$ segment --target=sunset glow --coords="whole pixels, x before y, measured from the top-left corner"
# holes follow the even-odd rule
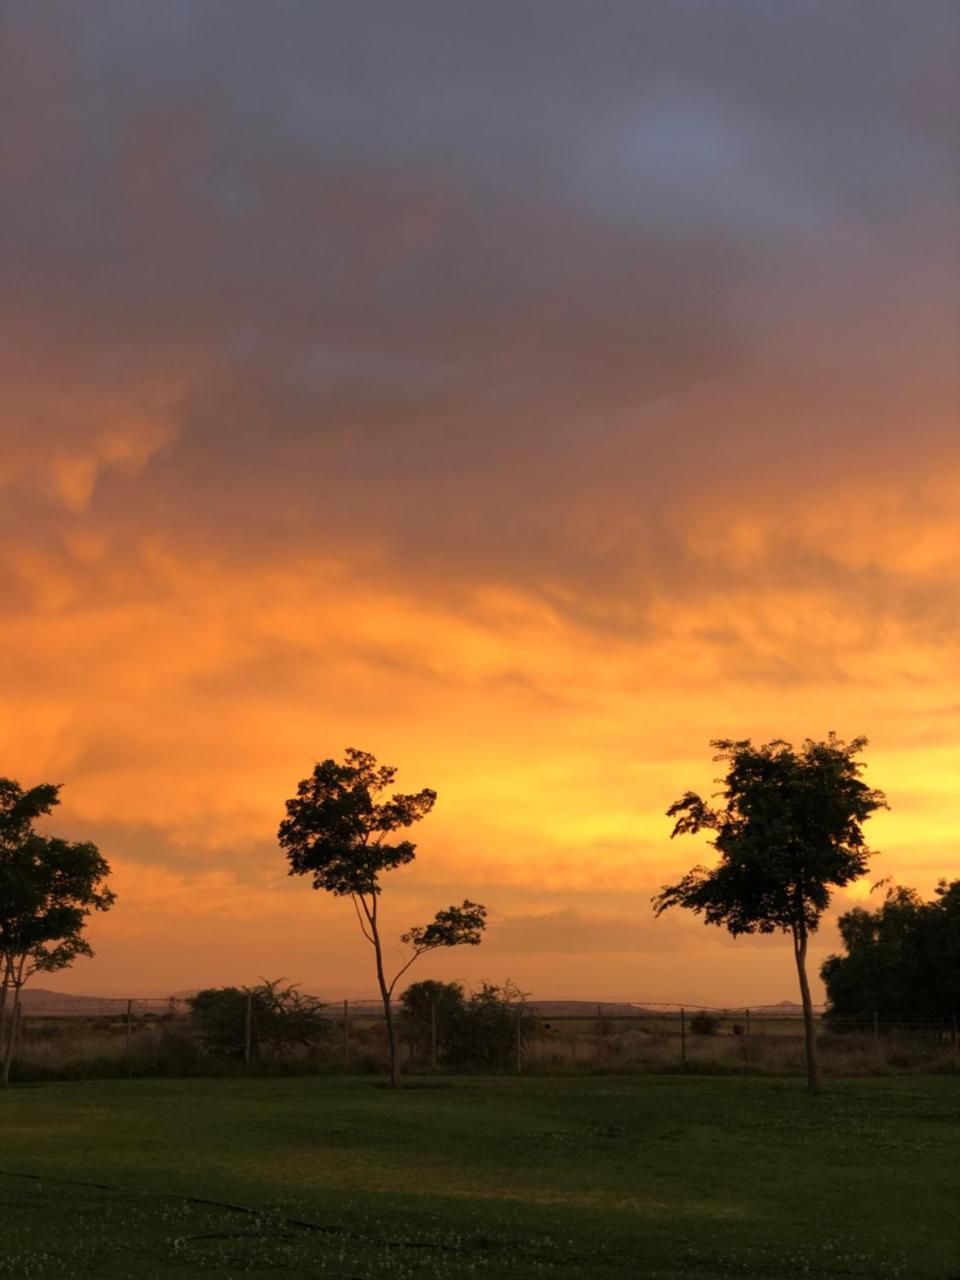
[[[96,842],[113,865],[117,905],[90,927],[96,957],[41,984],[65,991],[146,995],[282,975],[330,995],[370,995],[369,955],[348,906],[289,878],[275,836],[285,800],[316,760],[357,745],[398,766],[403,789],[436,788],[437,809],[417,830],[418,861],[389,878],[383,907],[393,935],[467,894],[491,908],[484,945],[424,959],[418,977],[511,979],[538,997],[756,1003],[794,998],[793,958],[779,939],[734,940],[687,917],[653,919],[650,896],[709,849],[671,840],[666,808],[688,787],[711,790],[710,739],[868,735],[868,780],[891,804],[868,824],[876,875],[928,891],[960,870],[960,257],[955,119],[956,23],[937,5],[923,24],[896,6],[865,28],[853,6],[773,6],[762,22],[749,7],[609,5],[616,20],[591,31],[588,7],[561,6],[548,24],[514,4],[510,47],[493,43],[499,4],[431,9],[414,40],[401,6],[346,9],[333,31],[311,5],[274,24],[263,6],[237,5],[224,58],[222,22],[203,6],[19,5],[2,19],[6,203],[0,417],[0,775],[65,784],[50,830]],[[811,952],[811,973],[837,942],[828,920]]]

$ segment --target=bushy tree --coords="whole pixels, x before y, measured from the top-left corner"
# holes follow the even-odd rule
[[[192,1023],[196,1028],[202,1048],[212,1056],[240,1060],[244,1059],[246,1046],[246,1023],[249,997],[245,988],[227,987],[202,989],[187,1000]]]
[[[812,1003],[806,967],[808,941],[830,900],[831,890],[851,883],[865,872],[870,854],[861,827],[873,812],[886,804],[884,794],[865,785],[860,776],[864,765],[857,758],[867,744],[863,737],[845,743],[831,733],[826,741],[806,740],[798,751],[781,739],[756,747],[748,740],[717,740],[715,760],[726,767],[720,805],[715,807],[690,790],[666,812],[675,820],[672,836],[709,831],[719,860],[711,869],[698,864],[675,884],[667,886],[653,899],[657,915],[676,905],[703,915],[705,923],[725,926],[732,935],[785,932],[792,940],[803,1008],[808,1086],[812,1093],[820,1088]]]
[[[720,1025],[720,1018],[704,1010],[700,1010],[693,1014],[690,1020],[690,1028],[692,1033],[699,1035],[714,1036],[718,1033]]]
[[[10,779],[0,779],[0,1006],[0,1045],[2,1049],[2,1084],[8,1083],[13,1051],[14,1030],[23,987],[34,973],[55,971],[69,966],[76,957],[94,954],[82,933],[92,910],[108,910],[116,896],[104,886],[111,868],[93,843],[75,843],[37,833],[33,825],[59,802],[59,785],[45,784],[26,790]]]
[[[433,980],[424,980],[407,986],[400,999],[400,1028],[414,1056],[424,1062],[431,1056],[435,1032],[439,1059],[443,1059],[453,1025],[461,1014],[465,1000],[464,987],[459,983],[446,983]]]
[[[424,1058],[429,1054],[434,1017],[437,1037],[438,1060],[445,1066],[456,1071],[503,1070],[515,1060],[518,1022],[521,1036],[533,1021],[523,992],[509,981],[500,986],[486,982],[469,994],[460,983],[446,984],[426,981],[409,986],[401,998],[401,1024],[415,1051]]]
[[[374,949],[377,981],[384,1009],[389,1043],[391,1085],[400,1085],[400,1066],[391,999],[398,980],[422,954],[440,948],[479,944],[486,922],[486,907],[470,901],[439,911],[430,923],[411,927],[400,939],[411,949],[406,961],[392,977],[386,973],[379,904],[383,874],[413,861],[417,847],[412,842],[395,836],[424,818],[433,808],[437,794],[429,788],[414,794],[389,793],[397,773],[393,766],[379,765],[374,755],[350,747],[341,763],[329,758],[315,765],[313,773],[298,784],[296,796],[286,802],[286,816],[279,826],[278,839],[290,862],[289,874],[311,877],[313,888],[351,899],[363,935]]]
[[[330,1037],[331,1022],[323,1016],[324,1003],[301,992],[296,984],[284,985],[284,979],[263,980],[258,986],[247,988],[228,987],[203,989],[188,1000],[191,1016],[205,1050],[215,1056],[239,1060],[246,1055],[248,1011],[250,1018],[250,1056],[275,1059],[295,1048],[314,1049]]]
[[[829,956],[821,970],[828,998],[827,1018],[835,1029],[871,1023],[874,1014],[904,1023],[950,1023],[960,1012],[960,881],[940,882],[931,901],[924,901],[914,889],[889,885],[882,903],[873,910],[859,906],[841,916],[838,923],[846,954]]]
[[[478,990],[473,991],[465,1002],[460,1016],[454,1021],[445,1051],[446,1062],[456,1071],[503,1070],[515,1061],[518,1026],[521,1037],[534,1019],[527,1008],[525,994],[509,981],[501,985],[483,982]]]

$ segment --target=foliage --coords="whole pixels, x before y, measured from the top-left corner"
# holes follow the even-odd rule
[[[34,823],[59,803],[59,785],[43,784],[26,791],[11,779],[0,779],[0,984],[0,1039],[3,1043],[3,1083],[8,1079],[13,1048],[14,1023],[22,986],[38,971],[55,971],[69,966],[77,956],[93,954],[82,932],[92,911],[109,909],[116,896],[104,886],[111,869],[94,844],[87,842],[72,843],[56,837],[41,836],[34,829]],[[12,989],[14,998],[10,1018],[5,1017],[8,995]]]
[[[512,1066],[515,1059],[518,1024],[521,1039],[534,1021],[525,1003],[525,994],[509,981],[501,986],[485,982],[465,1000],[461,1014],[455,1021],[445,1051],[446,1060],[452,1069],[466,1071],[501,1070]]]
[[[710,869],[698,864],[674,885],[665,886],[653,900],[657,914],[677,905],[702,915],[706,923],[725,926],[732,935],[782,931],[792,936],[804,1013],[810,1090],[818,1085],[812,1007],[805,965],[808,935],[817,928],[833,888],[849,884],[865,873],[870,855],[861,826],[886,801],[882,792],[869,788],[860,777],[864,765],[856,758],[867,744],[863,737],[845,743],[831,733],[825,742],[807,739],[798,751],[781,739],[755,748],[750,740],[716,740],[716,761],[726,765],[720,806],[712,806],[690,790],[666,812],[675,820],[672,836],[709,831],[720,862]]]
[[[5,976],[16,984],[38,970],[54,970],[67,966],[78,954],[92,954],[81,934],[90,910],[106,910],[112,903],[115,895],[101,887],[110,870],[95,845],[88,842],[74,843],[37,834],[33,828],[35,820],[48,814],[59,801],[59,786],[43,784],[26,791],[10,779],[0,779],[0,952]]]
[[[286,815],[278,829],[278,841],[289,857],[289,875],[310,875],[314,888],[351,898],[363,935],[374,949],[378,985],[384,1009],[390,1050],[392,1084],[399,1085],[399,1060],[390,998],[400,978],[420,956],[434,949],[479,944],[486,921],[486,907],[469,900],[442,910],[427,925],[414,925],[402,935],[402,941],[411,948],[411,954],[391,979],[385,974],[379,910],[382,874],[413,861],[417,847],[409,840],[393,838],[432,811],[437,792],[427,788],[413,794],[389,793],[396,777],[395,767],[378,764],[374,755],[349,747],[342,762],[329,759],[315,765],[312,774],[298,783],[296,796],[286,801]]]
[[[521,1037],[532,1027],[533,1019],[526,1005],[524,993],[508,980],[502,987],[484,981],[479,988],[467,994],[462,984],[425,981],[409,986],[401,998],[401,1022],[412,1048],[423,1061],[430,1053],[432,1029],[431,1005],[435,1011],[438,1063],[454,1071],[504,1070],[515,1063],[518,1021]]]
[[[799,752],[781,739],[755,748],[750,741],[715,740],[716,761],[727,765],[721,807],[712,807],[690,790],[666,812],[676,820],[672,835],[715,832],[710,842],[721,858],[712,870],[697,865],[676,884],[664,887],[654,900],[658,914],[677,904],[704,916],[705,922],[724,926],[733,934],[814,931],[830,899],[830,889],[851,883],[865,873],[870,855],[861,825],[877,809],[886,805],[882,792],[869,788],[859,777],[863,767],[856,757],[867,743],[863,737],[846,744],[831,734],[825,742],[806,740]]]
[[[284,979],[266,980],[252,990],[256,1004],[254,1020],[261,1046],[272,1059],[294,1048],[315,1049],[330,1037],[333,1023],[323,1016],[324,1003],[316,998],[302,992],[297,984],[282,985]]]
[[[487,912],[482,905],[465,900],[460,907],[453,906],[438,911],[433,921],[424,926],[414,926],[401,936],[401,941],[413,948],[417,955],[441,947],[451,947],[461,945],[479,945],[485,925]]]
[[[409,985],[400,998],[400,1024],[402,1033],[410,1048],[412,1055],[420,1062],[427,1062],[431,1055],[434,1027],[437,1035],[438,1058],[443,1062],[443,1051],[449,1039],[453,1024],[461,1014],[465,1000],[464,987],[459,983],[445,983],[433,980],[425,980]]]
[[[250,1036],[251,1058],[265,1056],[272,1060],[295,1048],[314,1049],[330,1037],[331,1025],[322,1015],[323,1003],[301,992],[296,985],[282,986],[283,979],[276,979],[251,988],[224,987],[201,990],[188,1000],[192,1020],[198,1031],[203,1048],[211,1055],[231,1059],[243,1059],[246,1054],[248,1008],[250,1013]]]
[[[204,1050],[214,1056],[238,1059],[243,1059],[245,1053],[248,995],[246,990],[238,987],[205,988],[188,999],[191,1019],[196,1027]]]
[[[278,843],[287,852],[291,875],[311,875],[314,887],[339,896],[357,897],[374,896],[381,892],[380,875],[414,860],[416,845],[406,839],[390,842],[387,837],[413,825],[432,811],[437,792],[426,788],[415,794],[395,794],[381,800],[394,781],[397,770],[391,766],[379,766],[374,755],[348,747],[343,764],[329,759],[315,765],[312,775],[298,783],[296,796],[286,802],[286,817],[279,826]]]
[[[925,903],[913,889],[888,886],[883,903],[873,911],[859,906],[841,916],[838,923],[846,954],[829,956],[820,970],[827,989],[829,1023],[833,1028],[868,1024],[876,1012],[886,1021],[950,1024],[960,1010],[960,879],[948,884],[941,880],[931,901]]]
[[[694,1034],[710,1036],[716,1035],[720,1025],[720,1019],[704,1010],[693,1013],[690,1019],[690,1029]]]

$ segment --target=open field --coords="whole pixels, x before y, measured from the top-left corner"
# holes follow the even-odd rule
[[[0,1097],[2,1133],[0,1276],[71,1280],[193,1276],[334,1277],[448,1280],[461,1276],[577,1278],[864,1277],[947,1280],[960,1276],[960,1216],[956,1191],[960,1154],[960,1083],[953,1077],[834,1082],[824,1096],[810,1100],[795,1079],[645,1077],[433,1080],[395,1095],[368,1078],[107,1081],[21,1086]],[[258,1210],[253,1215],[184,1198],[197,1197]]]
[[[716,1034],[698,1034],[689,1026],[682,1037],[679,1019],[560,1018],[534,1019],[523,1030],[520,1055],[523,1071],[530,1074],[620,1074],[686,1071],[719,1074],[803,1075],[804,1071],[802,1024],[796,1019],[762,1019],[750,1025],[729,1018],[719,1021]],[[117,1017],[45,1017],[21,1019],[13,1068],[13,1080],[28,1083],[114,1077],[234,1075],[243,1069],[242,1063],[212,1056],[202,1049],[196,1026],[186,1017],[134,1017],[129,1024]],[[838,1078],[875,1074],[960,1072],[960,1047],[949,1030],[885,1028],[876,1037],[872,1031],[833,1034],[820,1030],[820,1055],[825,1076]],[[341,1074],[347,1060],[352,1073],[384,1073],[389,1058],[383,1017],[350,1018],[349,1030],[334,1016],[326,1039],[309,1050],[296,1047],[273,1060],[267,1055],[250,1069],[275,1074]],[[430,1069],[429,1046],[416,1052],[402,1032],[400,1050],[407,1072]],[[499,1067],[515,1074],[517,1055],[511,1042]],[[444,1070],[442,1043],[438,1069]],[[345,1052],[345,1033],[349,1035],[349,1053]]]

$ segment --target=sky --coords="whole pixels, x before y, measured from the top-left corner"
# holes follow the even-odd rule
[[[892,806],[869,823],[872,876],[834,901],[844,911],[884,875],[929,893],[939,877],[960,875],[960,10],[937,0],[537,0],[483,1],[38,0],[0,14],[0,645],[0,774],[64,784],[52,831],[97,842],[112,866],[117,905],[90,930],[97,956],[43,984],[63,991],[145,995],[283,976],[316,991],[360,997],[375,990],[370,955],[349,906],[289,877],[275,837],[284,802],[317,761],[357,746],[398,767],[402,790],[437,789],[436,811],[417,829],[418,860],[387,880],[382,906],[395,960],[401,931],[467,896],[490,907],[484,945],[425,958],[410,976],[515,982],[538,997],[741,1004],[797,998],[790,948],[782,939],[737,939],[676,913],[654,920],[650,895],[712,851],[699,839],[671,841],[666,809],[686,789],[712,790],[711,738],[869,737],[867,779]],[[830,913],[811,951],[811,969],[839,944]]]

